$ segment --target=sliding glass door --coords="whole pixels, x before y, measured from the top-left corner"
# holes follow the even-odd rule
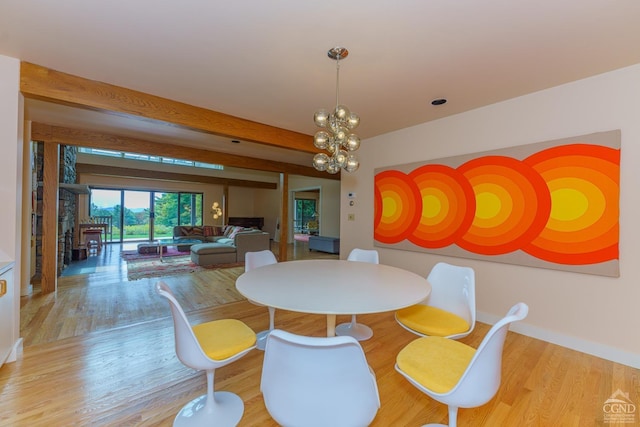
[[[150,232],[151,206],[151,193],[146,191],[141,191],[123,190],[124,207],[123,212],[123,235],[122,240],[125,241],[151,240],[153,237]]]
[[[168,237],[172,237],[172,231],[174,226],[178,225],[178,203],[179,193],[168,193],[154,192],[154,235],[157,238]]]
[[[122,231],[121,220],[122,194],[120,190],[98,189],[91,189],[91,195],[90,216],[111,216],[112,220],[111,232],[107,237],[106,242],[121,241],[121,229]],[[79,222],[87,222],[86,219],[79,219]]]
[[[202,194],[192,193],[179,193],[179,211],[180,225],[194,225],[199,226],[203,225],[202,218]]]
[[[119,242],[132,241],[146,241],[161,238],[168,238],[172,237],[174,225],[203,225],[203,208],[202,203],[203,197],[201,193],[177,193],[153,191],[108,189],[91,189],[90,216],[111,215],[113,219],[113,241]]]

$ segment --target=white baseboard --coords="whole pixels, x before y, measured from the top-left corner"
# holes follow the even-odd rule
[[[31,284],[26,285],[28,286],[21,287],[21,292],[20,296],[27,296],[32,294],[33,292],[33,285]]]
[[[15,362],[17,360],[21,358],[22,358],[23,350],[23,339],[21,336],[14,344],[11,351],[8,356],[6,362],[7,363]]]
[[[530,325],[524,322],[516,322],[511,325],[510,330],[531,337],[547,342],[571,349],[635,368],[640,369],[640,355],[628,352],[609,346],[562,334]],[[492,325],[501,319],[501,317],[478,312],[477,317],[478,321]]]

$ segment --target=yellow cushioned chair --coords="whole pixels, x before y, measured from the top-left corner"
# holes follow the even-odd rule
[[[528,313],[528,305],[519,302],[511,308],[505,317],[495,324],[486,335],[477,350],[465,344],[442,337],[425,337],[414,340],[402,349],[397,356],[395,369],[419,390],[436,400],[448,405],[449,427],[457,426],[457,408],[470,408],[480,406],[491,400],[498,390],[501,380],[501,363],[503,346],[510,324],[525,318]],[[428,426],[442,426],[442,424],[428,424]]]
[[[421,336],[437,336],[455,339],[464,337],[471,333],[474,329],[476,317],[475,296],[475,276],[473,268],[457,266],[441,262],[435,265],[427,278],[432,288],[429,298],[420,303],[397,311],[395,317],[399,324],[411,332]]]
[[[174,421],[174,426],[203,426],[207,425],[226,426],[236,426],[242,417],[244,410],[244,405],[242,399],[234,393],[221,391],[214,393],[214,375],[215,369],[226,365],[242,357],[256,346],[256,334],[244,323],[235,319],[226,319],[211,321],[191,327],[183,310],[168,286],[162,282],[157,282],[156,287],[156,293],[168,300],[173,318],[176,354],[183,364],[193,369],[206,371],[207,379],[207,394],[198,397],[185,405],[177,415]]]

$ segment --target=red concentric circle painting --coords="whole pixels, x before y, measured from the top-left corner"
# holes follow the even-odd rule
[[[402,166],[403,171],[390,168],[376,171],[374,183],[374,237],[376,244],[455,256],[503,261],[511,263],[613,276],[618,276],[620,148],[620,131],[610,131],[585,136],[499,150],[476,157],[455,157],[425,164],[414,163]]]

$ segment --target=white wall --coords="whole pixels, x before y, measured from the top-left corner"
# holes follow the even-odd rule
[[[389,249],[379,248],[382,263],[398,266],[426,276],[436,262],[441,261],[472,266],[477,274],[477,306],[481,320],[492,323],[503,315],[512,304],[522,300],[531,306],[528,318],[511,329],[519,332],[632,366],[640,367],[640,351],[638,305],[640,301],[640,263],[637,258],[640,235],[640,166],[640,64],[432,122],[391,133],[364,141],[359,152],[361,167],[355,174],[342,176],[341,252],[346,253],[353,247],[373,248],[373,169],[380,167],[453,156],[617,129],[621,129],[620,278],[615,278],[563,272]],[[356,192],[355,206],[350,207],[346,196],[347,192]],[[349,213],[355,214],[355,221],[346,221]]]
[[[2,152],[0,159],[0,198],[2,205],[0,212],[0,262],[14,261],[13,276],[14,282],[12,287],[3,298],[13,298],[13,303],[10,310],[3,310],[0,314],[0,328],[9,329],[14,345],[12,353],[7,361],[13,361],[20,350],[21,344],[19,337],[19,306],[20,284],[22,279],[20,266],[21,258],[20,235],[22,231],[21,219],[22,207],[22,171],[21,167],[22,159],[22,98],[19,92],[19,82],[20,64],[19,60],[0,55],[0,148]]]
[[[275,190],[261,189],[256,189],[254,200],[256,208],[255,214],[251,216],[260,216],[264,217],[264,224],[263,231],[268,232],[271,239],[275,240],[279,232],[277,225],[280,216],[281,200],[281,192],[279,188]]]

